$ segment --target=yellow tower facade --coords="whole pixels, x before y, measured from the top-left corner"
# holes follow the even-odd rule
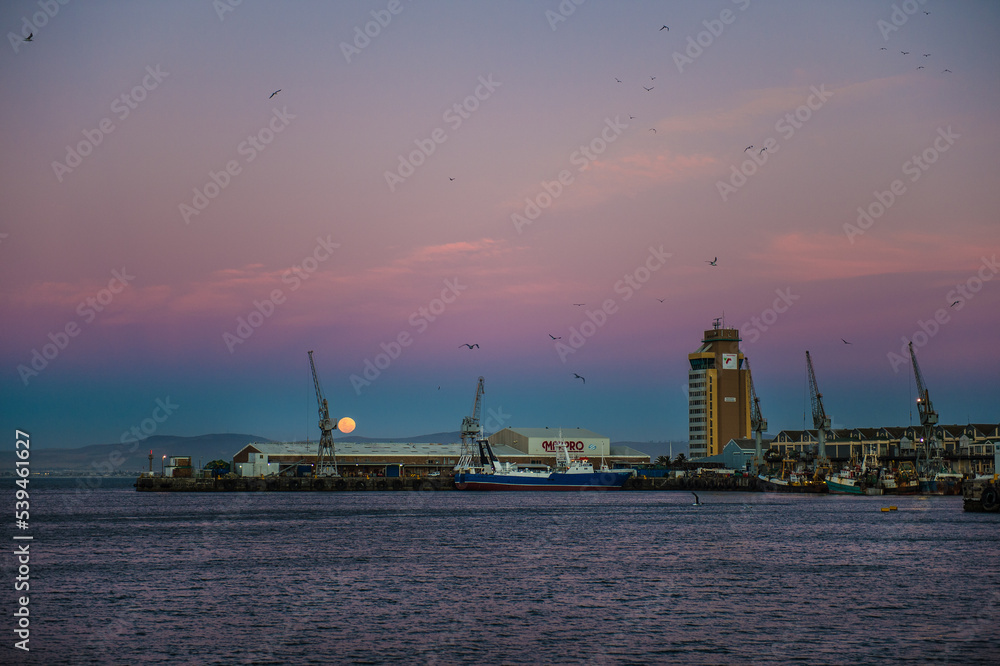
[[[688,356],[690,364],[688,382],[689,416],[689,445],[691,458],[719,455],[729,439],[751,438],[749,373],[744,364],[744,356],[739,347],[740,339],[738,329],[722,328],[717,321],[713,329],[705,331],[701,346]]]

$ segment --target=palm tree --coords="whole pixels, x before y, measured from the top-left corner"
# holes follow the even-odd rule
[[[669,467],[671,463],[671,459],[669,455],[662,455],[655,459],[654,464],[658,467]]]
[[[678,466],[683,464],[686,462],[686,458],[685,454],[681,453],[675,458],[674,463],[674,465],[678,465]]]

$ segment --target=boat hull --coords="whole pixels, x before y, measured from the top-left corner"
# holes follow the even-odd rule
[[[610,472],[576,473],[571,474],[557,472],[547,475],[528,476],[520,475],[464,473],[455,474],[455,487],[459,490],[504,491],[595,491],[620,490],[631,476],[631,472]]]
[[[837,494],[848,494],[863,495],[864,491],[863,487],[852,479],[847,480],[831,478],[827,478],[825,482],[830,493]]]
[[[757,483],[758,487],[765,492],[790,493],[822,494],[829,492],[826,484],[822,483],[809,482],[801,483],[790,483],[782,479],[760,475],[759,474]]]

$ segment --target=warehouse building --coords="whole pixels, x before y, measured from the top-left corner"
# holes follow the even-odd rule
[[[388,474],[451,474],[462,454],[462,443],[397,443],[335,442],[334,447],[339,473],[344,476],[380,476]],[[309,475],[318,458],[319,445],[315,442],[251,442],[233,456],[233,471],[244,476],[264,476],[277,474]],[[510,462],[520,465],[546,465],[554,467],[556,463],[555,442],[560,439],[558,429],[534,428],[508,428],[489,437],[492,450],[502,462]],[[599,466],[602,459],[610,467],[627,467],[650,462],[649,455],[628,447],[611,447],[610,440],[587,429],[563,429],[563,437],[572,458],[587,458]]]

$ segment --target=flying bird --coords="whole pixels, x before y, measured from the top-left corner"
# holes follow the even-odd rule
[[[636,119],[637,117],[630,115],[629,114],[629,119],[632,120]]]
[[[465,344],[460,345],[460,347],[465,346],[471,349],[475,348],[479,348],[479,345],[476,343],[471,344],[467,343],[463,343]]]
[[[644,89],[648,92],[654,89],[655,85],[654,87],[648,87],[643,86]]]
[[[583,381],[584,385],[586,381],[584,377],[581,376],[576,373],[574,373],[574,377],[577,378],[581,379]]]
[[[844,344],[848,344],[848,345],[852,344],[852,343],[845,340],[846,339],[841,338],[841,339]]]
[[[558,340],[562,339],[561,336],[554,336],[550,334],[549,333],[549,337],[553,340]]]
[[[957,300],[953,302],[950,307],[954,307],[956,305],[960,303],[960,300]]]
[[[922,53],[923,57],[928,57],[932,55],[929,53],[925,53],[927,54],[923,54]]]
[[[755,146],[751,145],[744,149],[744,152],[746,152],[754,147]]]
[[[616,82],[621,83],[622,83],[622,81],[616,77],[615,78]]]
[[[273,98],[276,95],[280,92],[281,92],[281,89],[279,89],[275,91],[269,96],[269,99]]]
[[[449,181],[453,181],[456,179],[453,177],[449,177]]]
[[[887,48],[885,47],[881,47],[880,50],[887,50]]]
[[[927,11],[922,12],[926,15],[930,15],[930,13],[931,12]]]
[[[906,55],[910,54],[910,52],[902,51],[901,50],[901,54]]]
[[[655,76],[651,76],[650,79],[655,81],[656,76],[655,78]]]
[[[710,265],[715,266],[717,265],[717,258],[716,256],[713,260],[709,261],[706,260],[706,263],[710,263]]]
[[[702,504],[699,499],[697,494],[693,492],[692,493],[695,498],[695,502],[692,506],[701,506]]]
[[[32,32],[23,40],[26,42],[31,42],[33,39],[33,32]]]
[[[661,31],[665,30],[669,31],[669,27],[665,25],[664,25],[658,30]]]
[[[658,301],[662,303],[665,302],[665,299],[663,299],[657,298]]]
[[[758,154],[760,155],[761,154],[768,149],[767,148],[766,146],[760,150]]]
[[[656,129],[654,128],[650,128],[649,131],[653,131],[651,132],[656,133]]]
[[[950,69],[946,69],[941,73],[952,73]]]
[[[920,70],[918,69],[923,69],[926,67],[922,66],[918,66],[917,69]]]
[[[586,304],[584,303],[574,303],[571,305],[578,306],[583,306]]]

